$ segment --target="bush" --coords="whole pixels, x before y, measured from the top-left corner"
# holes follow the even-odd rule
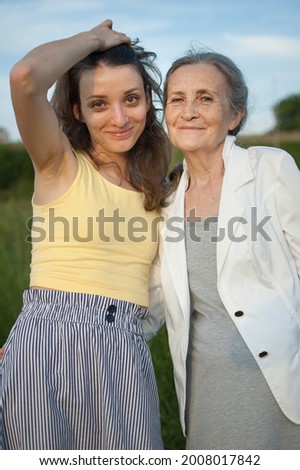
[[[0,177],[0,189],[6,189],[11,187],[22,177],[33,179],[33,167],[30,159],[27,152],[22,144],[0,144],[0,166],[1,170]]]
[[[273,108],[274,113],[276,120],[276,129],[282,131],[287,131],[300,130],[300,95],[294,94],[282,100],[276,104]]]
[[[22,294],[24,289],[28,287],[29,279],[29,270],[31,249],[31,245],[24,240],[28,234],[27,221],[31,214],[31,210],[30,201],[10,201],[3,203],[0,200],[0,209],[1,213],[0,226],[0,330],[0,346],[5,342],[9,332],[20,311],[22,303]]]

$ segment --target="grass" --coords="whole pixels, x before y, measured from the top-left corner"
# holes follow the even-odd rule
[[[150,347],[152,355],[157,382],[160,401],[162,433],[165,449],[172,450],[179,450],[185,448],[185,440],[183,436],[179,419],[179,415],[173,377],[173,369],[167,341],[167,334],[166,329],[164,326],[150,342]]]
[[[28,188],[32,186],[27,182],[17,185],[10,192],[7,190],[1,191],[0,198],[0,211],[1,215],[0,224],[0,327],[0,344],[4,343],[13,324],[19,313],[22,302],[22,293],[24,288],[28,286],[29,275],[30,253],[31,247],[29,243],[25,242],[25,238],[28,233],[26,225],[27,221],[31,214],[30,199],[26,199],[20,198],[24,190],[24,184]]]

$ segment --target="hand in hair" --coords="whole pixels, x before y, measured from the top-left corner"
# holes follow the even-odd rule
[[[100,42],[100,47],[96,50],[103,51],[115,46],[119,45],[120,43],[131,44],[131,39],[123,33],[117,32],[112,29],[113,24],[112,20],[108,19],[98,25],[92,28],[90,32],[96,35]]]

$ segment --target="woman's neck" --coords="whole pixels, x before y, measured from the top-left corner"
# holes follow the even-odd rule
[[[217,156],[212,158],[200,157],[191,156],[187,155],[185,158],[188,169],[190,181],[190,186],[196,185],[205,186],[214,180],[222,178],[224,174],[224,164],[222,156]]]
[[[199,217],[204,218],[218,214],[224,171],[224,163],[221,155],[214,158],[192,158],[189,156],[185,156],[189,174],[189,184],[185,196],[185,217],[190,218]]]
[[[127,189],[135,189],[132,185],[130,179],[130,175],[128,175],[128,162],[126,154],[119,154],[109,155],[108,153],[100,152],[99,153],[93,152],[89,156],[97,170],[107,179],[111,182],[119,186],[121,186]]]

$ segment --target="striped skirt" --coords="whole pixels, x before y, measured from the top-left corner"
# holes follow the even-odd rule
[[[22,310],[7,340],[2,363],[2,405],[3,449],[162,449],[158,395],[150,351],[142,335],[142,322],[149,310],[131,303],[95,295],[35,289],[24,291]]]

